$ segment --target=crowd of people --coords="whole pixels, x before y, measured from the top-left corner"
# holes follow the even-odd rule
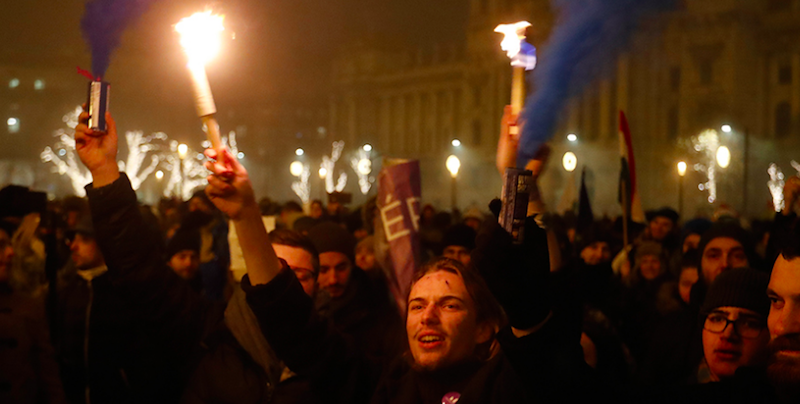
[[[573,402],[590,399],[642,402],[798,402],[800,398],[800,234],[796,228],[800,177],[785,182],[785,209],[769,221],[751,223],[728,213],[709,218],[682,218],[669,207],[649,212],[646,224],[607,219],[590,221],[548,213],[535,191],[530,201],[523,240],[517,242],[498,222],[499,202],[460,212],[441,212],[425,204],[419,217],[420,262],[403,305],[390,292],[394,274],[378,257],[387,246],[375,234],[375,199],[350,212],[340,194],[308,206],[255,199],[247,171],[225,148],[206,150],[209,185],[186,201],[164,200],[157,206],[141,206],[125,174],[118,170],[116,126],[109,114],[107,133],[87,129],[85,112],[75,132],[77,154],[92,174],[86,197],[39,204],[35,192],[10,186],[0,192],[0,400],[5,403],[323,403],[442,403]],[[500,171],[516,156],[514,138],[504,126],[497,151]],[[242,277],[233,270],[239,252],[246,271]],[[541,174],[542,160],[528,164],[535,177]],[[274,218],[275,228],[267,230],[265,217]]]

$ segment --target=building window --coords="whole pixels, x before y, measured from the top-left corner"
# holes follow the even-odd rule
[[[791,107],[789,102],[782,102],[776,106],[775,113],[775,136],[778,138],[784,138],[788,137],[791,132]]]
[[[8,132],[11,133],[15,133],[19,132],[20,126],[20,120],[15,117],[11,117],[7,119]]]
[[[9,82],[9,88],[13,89],[14,88],[18,87],[20,83],[20,80],[17,78],[12,78]]]
[[[708,60],[709,61],[704,61],[700,63],[699,68],[699,74],[700,84],[706,86],[712,84],[713,78],[713,65],[712,61]]]
[[[36,79],[34,82],[34,89],[39,91],[44,89],[45,87],[45,81],[42,79]]]
[[[768,0],[768,4],[767,6],[770,11],[783,11],[791,9],[792,0]]]
[[[782,64],[778,70],[778,80],[779,84],[784,85],[791,84],[792,80],[792,68],[790,64]]]
[[[680,67],[674,67],[670,69],[670,89],[674,92],[678,92],[680,87],[681,75],[681,71]]]
[[[480,121],[478,120],[474,120],[472,126],[472,142],[474,146],[480,146],[482,142],[482,126]]]
[[[669,109],[668,115],[668,123],[667,121],[668,138],[673,140],[678,138],[679,134],[679,113],[677,107],[674,106]]]

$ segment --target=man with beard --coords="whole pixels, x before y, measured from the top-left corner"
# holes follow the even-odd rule
[[[771,302],[768,324],[771,339],[769,345],[771,353],[769,364],[767,369],[769,377],[781,400],[785,402],[800,402],[800,251],[796,248],[785,249],[778,258],[775,263],[767,292]]]

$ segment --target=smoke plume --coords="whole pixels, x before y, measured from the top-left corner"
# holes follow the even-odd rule
[[[81,26],[84,38],[91,51],[92,59],[92,72],[95,77],[103,77],[110,63],[111,54],[119,44],[124,31],[130,24],[138,19],[155,0],[88,0],[85,7],[85,13],[81,21]]]
[[[551,0],[551,4],[558,17],[558,21],[540,56],[538,65],[533,72],[536,90],[528,99],[521,118],[524,123],[520,141],[519,158],[521,167],[535,155],[540,146],[552,136],[559,115],[570,97],[580,93],[595,79],[611,71],[620,53],[626,48],[631,37],[640,22],[662,11],[670,10],[676,6],[678,0]]]

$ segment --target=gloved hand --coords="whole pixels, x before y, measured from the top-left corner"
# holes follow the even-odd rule
[[[514,246],[511,235],[494,220],[485,221],[478,233],[475,249],[472,254],[472,264],[481,274],[492,292],[505,311],[513,328],[523,330],[528,329],[542,322],[551,311],[551,303],[548,285],[550,270],[546,231],[537,226],[533,217],[527,217],[525,224],[525,236],[522,244]]]

